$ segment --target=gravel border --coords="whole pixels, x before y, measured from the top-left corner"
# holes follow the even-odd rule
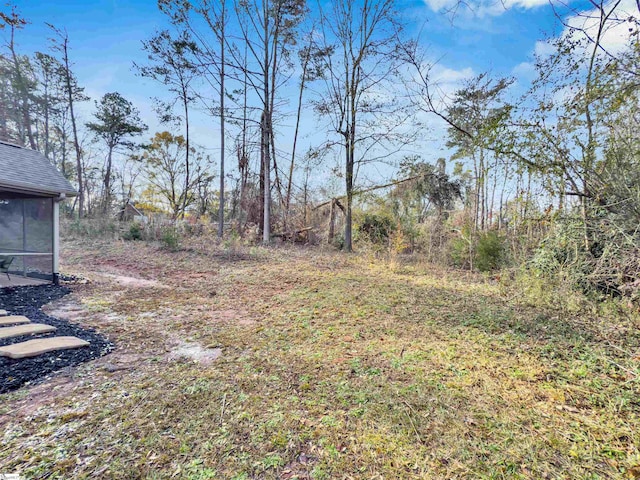
[[[42,286],[10,287],[0,289],[0,309],[6,309],[9,315],[23,315],[29,318],[32,323],[43,323],[57,327],[56,332],[45,334],[24,336],[6,339],[0,339],[0,347],[32,339],[59,336],[75,336],[89,342],[89,347],[68,350],[49,352],[36,357],[21,359],[11,359],[4,357],[0,357],[0,394],[14,390],[26,385],[32,385],[50,378],[51,374],[63,368],[78,365],[106,354],[113,350],[114,345],[103,336],[91,328],[85,328],[73,323],[47,315],[42,311],[41,307],[68,294],[71,290],[66,287],[51,285]]]

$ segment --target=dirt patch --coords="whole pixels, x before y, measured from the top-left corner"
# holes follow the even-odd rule
[[[208,348],[194,342],[182,342],[170,352],[167,357],[170,360],[189,359],[201,364],[209,364],[218,359],[222,354],[222,349],[217,347],[213,348]]]
[[[96,327],[106,334],[115,343],[117,348],[107,357],[106,362],[113,363],[129,363],[131,358],[144,360],[151,357],[164,355],[171,347],[167,342],[167,326],[159,312],[144,311],[129,317],[112,310],[122,295],[115,293],[104,306],[100,305],[96,308],[81,302],[89,301],[91,304],[91,298],[82,300],[75,295],[71,297],[58,301],[48,306],[49,314],[85,325]]]
[[[248,312],[243,310],[228,309],[226,310],[215,310],[210,312],[209,315],[210,320],[214,322],[220,322],[239,325],[248,326],[256,324],[256,321],[250,317]]]
[[[77,321],[86,317],[88,312],[81,304],[67,298],[64,298],[51,303],[43,307],[43,311],[49,315],[60,318],[66,319],[70,321]]]
[[[107,273],[100,273],[95,275],[97,275],[101,277],[105,277],[123,286],[135,288],[164,287],[162,286],[164,285],[157,281],[115,274]]]
[[[219,273],[213,271],[195,272],[191,272],[186,271],[182,272],[177,272],[175,276],[176,280],[181,281],[202,281],[202,280],[206,281],[210,280],[215,277]]]
[[[144,362],[153,356],[152,355],[129,353],[116,351],[108,356],[96,362],[96,367],[104,370],[107,372],[112,373],[122,371],[128,371],[142,368]]]
[[[63,374],[45,382],[30,388],[27,395],[11,402],[11,410],[3,411],[0,417],[0,427],[16,419],[16,417],[23,417],[30,416],[41,407],[50,405],[55,398],[70,395],[78,383],[71,376]]]

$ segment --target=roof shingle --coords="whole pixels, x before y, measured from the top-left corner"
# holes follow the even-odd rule
[[[15,189],[28,192],[35,192],[45,194],[64,194],[70,196],[76,196],[77,192],[58,170],[53,166],[45,156],[36,151],[0,141],[0,187]]]

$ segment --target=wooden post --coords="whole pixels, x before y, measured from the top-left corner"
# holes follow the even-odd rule
[[[22,199],[22,248],[23,252],[27,252],[27,238],[26,215],[26,199]],[[26,277],[27,275],[26,257],[22,257],[23,263],[23,277]]]
[[[52,251],[53,255],[53,266],[52,270],[54,284],[57,285],[59,284],[59,249],[60,245],[59,238],[59,207],[60,201],[64,200],[64,194],[59,197],[53,199],[53,247]]]

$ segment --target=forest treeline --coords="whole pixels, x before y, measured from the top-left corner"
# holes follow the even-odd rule
[[[636,296],[640,294],[640,7],[631,2],[590,0],[588,9],[556,15],[562,34],[547,40],[531,64],[533,80],[529,86],[487,72],[465,80],[453,91],[439,81],[438,69],[424,47],[429,38],[411,39],[393,0],[338,0],[322,5],[299,0],[159,0],[158,7],[166,19],[166,27],[140,42],[147,60],[133,66],[138,75],[162,85],[166,95],[154,103],[161,131],[149,132],[136,106],[117,91],[90,100],[74,72],[73,41],[62,26],[49,25],[52,37],[46,49],[32,55],[19,51],[19,41],[30,26],[15,7],[7,7],[0,17],[5,43],[0,59],[0,139],[43,152],[78,189],[80,195],[68,206],[74,218],[117,218],[129,203],[148,214],[161,214],[173,222],[187,218],[217,221],[217,235],[244,235],[252,225],[266,244],[276,237],[330,243],[351,252],[354,242],[397,253],[416,252],[466,268],[488,270],[511,266],[531,276],[593,293]],[[413,152],[424,147],[425,121],[444,124],[450,156],[431,163]],[[193,141],[194,113],[205,114],[216,128],[220,150],[214,157]],[[303,114],[312,109],[317,123],[318,144],[302,149]],[[370,183],[372,167],[382,164],[394,169],[395,177]],[[336,164],[329,179],[318,178],[319,165]],[[91,118],[81,118],[78,111],[93,103]],[[324,187],[323,183],[340,184],[340,191]]]

